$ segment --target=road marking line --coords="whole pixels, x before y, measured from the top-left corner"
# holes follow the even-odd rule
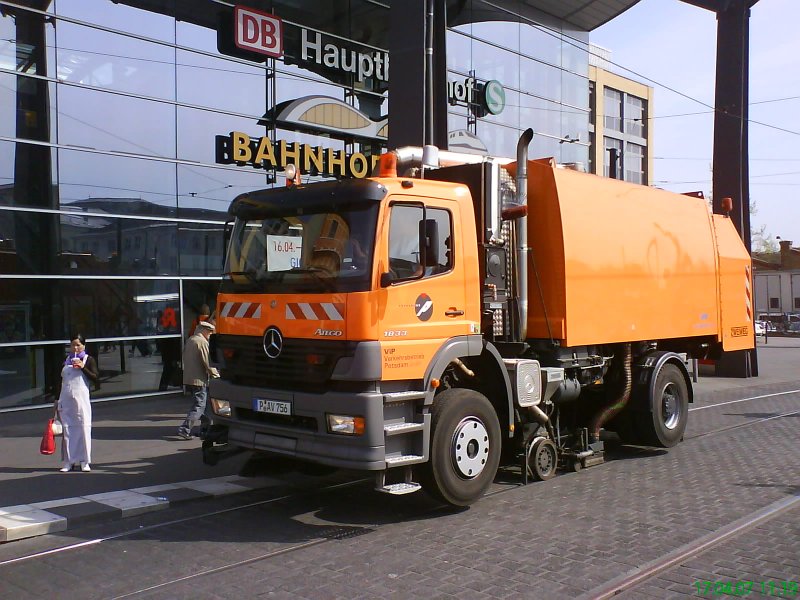
[[[789,394],[800,393],[800,389],[787,391],[746,398],[725,402],[710,405],[691,408],[688,410],[690,412],[732,404],[747,401],[767,398]]]

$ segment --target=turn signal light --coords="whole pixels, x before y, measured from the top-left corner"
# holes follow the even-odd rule
[[[216,414],[225,417],[231,417],[231,409],[229,401],[215,398],[210,398],[213,411]]]
[[[365,430],[365,419],[359,416],[341,415],[336,415],[328,414],[327,419],[328,431],[331,433],[347,435],[362,435]]]

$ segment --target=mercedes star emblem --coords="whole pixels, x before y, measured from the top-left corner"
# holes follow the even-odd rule
[[[278,328],[273,326],[268,328],[265,332],[263,338],[263,347],[266,354],[269,358],[274,359],[280,355],[283,345],[283,338]]]

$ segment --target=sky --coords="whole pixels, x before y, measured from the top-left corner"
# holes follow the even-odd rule
[[[634,7],[589,34],[591,41],[612,51],[613,71],[655,87],[653,124],[654,185],[678,192],[702,190],[708,197],[711,193],[713,130],[713,114],[708,107],[678,94],[667,87],[713,107],[714,101],[717,20],[714,13],[677,0],[641,0]],[[796,33],[800,19],[800,0],[760,0],[751,8],[750,29],[750,112],[749,116],[750,198],[756,212],[750,214],[753,233],[763,226],[766,238],[792,240],[792,247],[800,247],[800,36]]]

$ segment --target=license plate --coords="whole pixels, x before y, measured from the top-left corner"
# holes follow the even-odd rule
[[[282,415],[292,415],[291,406],[291,402],[256,398],[253,401],[253,409],[257,412],[268,413]]]

